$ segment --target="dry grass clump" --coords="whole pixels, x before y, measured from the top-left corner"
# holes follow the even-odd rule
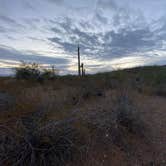
[[[1,132],[0,139],[0,165],[30,166],[34,165],[39,166],[55,166],[53,165],[60,166],[64,165],[67,163],[75,161],[73,160],[78,160],[81,155],[81,147],[83,142],[83,138],[79,132],[70,124],[67,122],[63,121],[63,123],[51,123],[41,127],[37,126],[36,122],[34,125],[31,124],[31,128],[26,126],[24,121],[23,127],[21,133],[13,130],[8,127],[0,125]],[[33,122],[32,120],[29,124]]]
[[[134,104],[132,100],[130,99],[128,95],[124,94],[123,94],[117,98],[117,101],[115,101],[115,106],[113,112],[111,113],[116,115],[112,115],[116,118],[116,123],[121,126],[125,127],[128,131],[134,134],[137,134],[142,136],[145,129],[144,123],[141,118],[140,116],[140,112]]]
[[[70,115],[70,111],[71,107],[75,105],[75,100],[73,99],[78,99],[75,97],[79,96],[79,95],[76,90],[70,88],[66,88],[58,90],[55,90],[51,87],[46,87],[39,85],[41,86],[37,86],[25,88],[24,87],[21,91],[20,89],[18,94],[17,92],[14,97],[15,101],[14,102],[13,107],[10,107],[8,112],[3,113],[3,116],[15,116],[20,117],[30,113],[37,112],[45,112],[47,117],[48,114],[48,118],[54,119],[58,119],[60,117],[64,118],[64,116],[66,116]]]

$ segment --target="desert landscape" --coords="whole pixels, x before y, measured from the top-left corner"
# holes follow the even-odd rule
[[[53,78],[34,79],[36,78],[25,79],[14,77],[0,77],[0,165],[6,166],[14,165],[23,166],[36,165],[41,165],[45,166],[50,165],[72,165],[105,166],[109,165],[118,166],[162,166],[166,165],[166,87],[166,66],[151,66],[149,67],[141,67],[91,75],[87,75],[83,77],[73,76],[56,76]]]
[[[0,166],[166,166],[166,0],[41,0],[0,0]]]

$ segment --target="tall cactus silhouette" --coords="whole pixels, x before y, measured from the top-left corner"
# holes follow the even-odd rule
[[[80,62],[80,48],[78,44],[78,76],[84,76],[85,74],[84,64]]]
[[[82,74],[81,72],[82,76],[85,76],[85,72],[84,65],[82,62],[81,66],[81,70]]]
[[[82,62],[81,67],[81,72],[83,73],[81,73],[83,77],[84,73],[84,64]]]
[[[80,67],[81,69],[80,62],[80,48],[78,44],[78,76],[81,76],[81,70]]]

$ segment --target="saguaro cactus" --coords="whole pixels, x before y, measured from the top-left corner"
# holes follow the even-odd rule
[[[78,76],[84,76],[85,74],[84,64],[80,62],[80,48],[78,44]],[[80,63],[81,63],[81,64],[80,65]]]
[[[81,72],[83,73],[81,73],[83,77],[84,73],[84,64],[82,62],[81,67]]]
[[[81,69],[80,62],[80,49],[78,44],[78,76],[81,76],[81,70],[80,67]]]
[[[85,72],[84,65],[82,62],[81,67],[82,76],[85,76]]]

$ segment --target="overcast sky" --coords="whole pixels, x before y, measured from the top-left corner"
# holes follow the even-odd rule
[[[6,74],[10,71],[9,68],[17,66],[20,61],[21,60],[33,62],[37,62],[46,66],[53,63],[61,72],[61,74],[68,73],[76,73],[77,67],[77,46],[79,42],[81,50],[81,59],[85,64],[87,71],[91,73],[102,71],[107,71],[118,68],[134,67],[135,66],[159,64],[159,65],[166,64],[166,0],[0,0],[0,70],[1,74]]]

